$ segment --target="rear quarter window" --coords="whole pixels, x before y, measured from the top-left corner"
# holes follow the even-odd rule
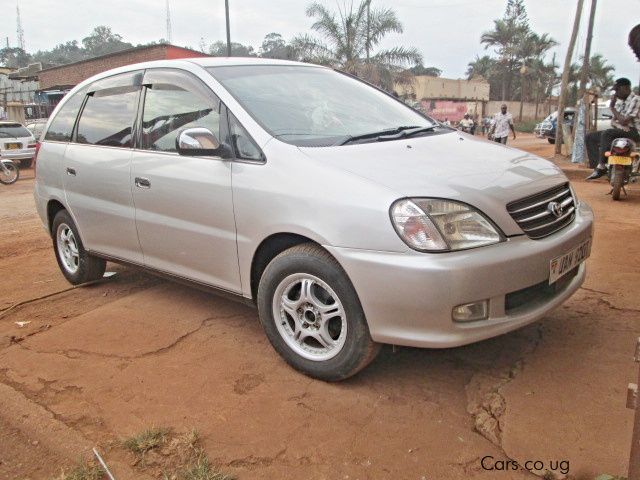
[[[45,135],[44,140],[70,142],[74,125],[80,108],[85,96],[86,91],[82,90],[72,95],[61,108],[57,113],[51,123]]]

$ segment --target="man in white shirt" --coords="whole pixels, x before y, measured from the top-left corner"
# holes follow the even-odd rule
[[[597,179],[607,174],[607,158],[604,153],[609,150],[613,140],[617,138],[627,138],[637,142],[640,138],[640,97],[632,92],[630,79],[624,78],[618,78],[615,83],[613,88],[615,92],[610,102],[610,108],[613,115],[611,123],[612,128],[601,131],[588,133],[585,138],[586,147],[590,165],[594,170],[587,180]]]
[[[502,103],[501,112],[495,114],[492,121],[492,125],[488,137],[498,143],[506,144],[510,130],[513,134],[513,138],[515,141],[516,135],[513,123],[513,119],[511,114],[507,112],[507,105]]]
[[[465,114],[463,119],[459,121],[459,125],[464,132],[469,133],[470,133],[474,125],[474,121],[470,118],[469,114]]]

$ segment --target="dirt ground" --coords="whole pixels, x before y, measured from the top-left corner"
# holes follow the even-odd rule
[[[509,479],[536,478],[525,470],[484,470],[480,459],[490,468],[498,461],[538,461],[561,477],[562,466],[575,479],[592,479],[600,473],[626,474],[634,412],[625,409],[626,385],[638,377],[632,354],[640,328],[640,270],[640,184],[631,185],[628,198],[614,204],[604,181],[585,183],[586,170],[559,159],[581,198],[593,206],[597,224],[586,284],[572,299],[540,322],[507,335],[463,348],[436,350],[385,347],[375,362],[353,379],[334,385],[312,380],[292,370],[272,350],[261,330],[254,309],[109,263],[108,270],[118,274],[95,285],[71,289],[59,272],[48,237],[38,220],[32,198],[33,172],[25,169],[18,184],[0,187],[0,473],[0,479],[38,479],[55,477],[98,444],[118,480],[145,477],[131,469],[131,459],[115,445],[123,438],[151,426],[165,426],[181,431],[197,428],[208,455],[219,468],[242,479]],[[552,156],[551,145],[522,134],[514,145],[545,157]]]

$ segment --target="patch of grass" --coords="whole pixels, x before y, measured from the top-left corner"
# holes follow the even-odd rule
[[[54,480],[102,480],[106,472],[102,468],[102,467],[94,463],[82,461],[73,469],[67,473],[63,473],[57,478]]]
[[[142,456],[147,452],[153,449],[161,447],[166,442],[167,436],[170,432],[171,429],[159,427],[157,428],[151,428],[146,430],[123,441],[123,447],[129,450],[137,456]]]
[[[177,478],[181,480],[234,480],[235,477],[223,473],[211,465],[207,456],[201,451],[194,463],[185,468],[184,470],[178,473]]]

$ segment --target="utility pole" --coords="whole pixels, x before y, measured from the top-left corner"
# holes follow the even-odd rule
[[[591,4],[585,50],[581,72],[580,84],[579,97],[583,97],[586,89],[586,84],[587,84],[590,66],[590,55],[595,15],[597,3],[597,0],[591,0]]]
[[[226,26],[226,37],[227,45],[227,56],[230,57],[232,56],[231,46],[230,33],[229,9],[229,1],[225,0],[225,4]]]
[[[166,0],[166,42],[170,44],[172,43],[172,28],[170,15],[170,11],[169,0]]]
[[[578,110],[573,129],[574,138],[572,156],[572,163],[581,163],[585,161],[585,136],[587,131],[590,130],[591,121],[589,96],[586,93],[586,87],[589,75],[591,45],[593,34],[593,29],[597,0],[591,0],[590,12],[586,42],[583,57],[583,62],[580,74],[580,84],[578,96]]]
[[[562,128],[564,117],[564,110],[566,105],[567,89],[570,67],[580,22],[584,0],[578,0],[577,2],[576,13],[574,21],[573,28],[567,52],[565,59],[560,90],[557,123],[556,132],[555,153],[558,154],[561,152],[561,147],[563,135]]]
[[[370,8],[371,0],[369,0],[366,6],[367,10],[366,15],[367,13],[367,22],[366,43],[365,45],[366,49],[366,59],[367,63],[369,63],[370,57]]]
[[[17,27],[16,28],[18,47],[24,51],[25,51],[25,46],[24,33],[21,22],[19,5],[16,1],[16,23]]]

